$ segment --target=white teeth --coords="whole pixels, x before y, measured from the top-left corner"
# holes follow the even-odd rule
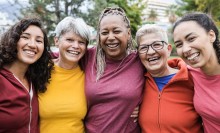
[[[200,53],[195,53],[187,57],[187,60],[194,60],[199,54]]]
[[[26,53],[30,55],[34,55],[36,53],[33,51],[25,50]]]
[[[107,47],[114,48],[118,46],[118,44],[108,44]]]
[[[160,58],[158,57],[151,57],[153,58],[149,58],[148,61],[150,62],[151,61],[158,60]]]
[[[80,52],[74,51],[68,51],[69,53],[77,55],[81,53]]]

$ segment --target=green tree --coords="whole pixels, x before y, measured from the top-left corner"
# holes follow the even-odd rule
[[[138,28],[142,23],[141,22],[142,10],[143,10],[145,6],[144,5],[141,1],[141,0],[106,0],[94,0],[94,7],[93,9],[89,9],[89,12],[87,22],[93,26],[93,27],[97,27],[98,19],[101,12],[105,7],[117,6],[122,8],[126,13],[131,23],[131,31],[133,36],[134,36]]]
[[[169,21],[172,25],[177,19],[177,14],[176,16],[177,9],[177,5],[170,5],[168,9],[166,10],[166,14],[169,19]]]
[[[49,35],[51,43],[52,43],[52,36],[51,34],[54,30],[57,23],[65,17],[68,16],[80,17],[84,15],[81,14],[83,14],[81,10],[79,10],[83,5],[85,1],[83,1],[85,0],[29,0],[29,5],[27,8],[23,8],[20,12],[24,15],[22,16],[31,16],[35,15],[41,18],[43,21]],[[85,2],[89,2],[89,0],[88,0]]]
[[[31,16],[36,15],[40,17],[43,21],[49,35],[51,43],[53,42],[52,39],[52,34],[58,22],[67,16],[81,17],[82,18],[90,25],[94,27],[96,27],[98,21],[99,15],[104,8],[110,6],[119,6],[123,8],[131,22],[131,25],[132,35],[136,35],[135,34],[139,25],[141,25],[141,13],[144,7],[141,3],[141,0],[134,0],[136,1],[130,0],[29,0],[29,5],[27,8],[23,8],[21,11],[23,15],[22,17],[25,16]],[[86,9],[86,11],[81,10],[82,8]]]
[[[87,23],[96,28],[97,26],[98,21],[99,17],[100,14],[103,9],[108,6],[108,4],[106,0],[93,0],[93,2],[91,2],[91,3],[93,7],[89,9],[88,8],[88,13],[84,16],[84,20],[85,19]]]
[[[182,2],[177,3],[180,4],[179,9],[180,12],[178,13],[181,15],[187,12],[198,11],[206,13],[210,15],[216,22],[219,27],[220,27],[220,0],[192,0],[194,1],[190,0],[182,0]]]
[[[151,9],[149,14],[148,17],[148,21],[153,22],[157,21],[157,17],[158,15],[156,11],[152,9]]]

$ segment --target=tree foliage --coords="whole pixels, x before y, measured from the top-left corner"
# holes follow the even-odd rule
[[[37,16],[43,20],[46,29],[49,34],[50,38],[51,41],[52,39],[51,32],[52,34],[54,30],[57,23],[65,17],[68,16],[80,17],[84,15],[83,14],[82,10],[79,9],[83,6],[84,6],[84,0],[29,0],[29,5],[27,8],[23,8],[20,12],[24,15],[22,16]],[[85,1],[88,2],[89,2],[89,0]]]
[[[94,8],[89,10],[89,12],[88,16],[89,20],[88,23],[95,27],[97,26],[99,16],[101,12],[105,7],[109,7],[116,6],[123,8],[123,9],[128,17],[131,23],[131,27],[132,35],[134,36],[138,28],[142,23],[141,22],[142,10],[144,9],[145,5],[141,3],[141,0],[135,0],[137,1],[131,0],[94,0]]]
[[[136,33],[137,29],[138,26],[141,25],[141,13],[144,7],[143,5],[139,4],[141,0],[136,0],[135,2],[132,0],[29,0],[29,6],[26,8],[22,8],[21,13],[25,16],[31,16],[35,15],[40,17],[43,21],[51,40],[52,40],[52,38],[51,34],[54,30],[57,23],[65,17],[68,16],[80,17],[84,19],[87,23],[88,24],[96,28],[97,23],[98,21],[99,15],[104,8],[110,6],[119,6],[124,9],[127,15],[131,22],[131,28],[133,35]],[[82,10],[84,9],[85,11]]]
[[[206,13],[210,15],[218,24],[219,27],[220,25],[219,26],[220,18],[220,0],[192,0],[194,1],[190,0],[183,0],[180,2],[177,3],[180,4],[179,8],[180,10],[179,14],[181,15],[185,13],[188,12],[197,11]],[[181,13],[182,11],[182,14]]]

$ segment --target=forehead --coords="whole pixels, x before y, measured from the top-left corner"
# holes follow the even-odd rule
[[[161,34],[157,33],[149,33],[147,34],[146,34],[140,37],[140,45],[143,44],[150,44],[156,41],[163,41],[163,38]]]
[[[112,14],[105,16],[101,19],[100,25],[100,29],[106,28],[112,26],[119,27],[123,27],[121,26],[125,27],[126,25],[126,23],[121,15],[110,15]]]
[[[44,35],[42,31],[39,27],[34,25],[32,25],[28,26],[28,28],[22,33],[27,33],[31,35],[37,36],[44,37]]]
[[[79,35],[72,31],[69,31],[60,36],[66,38],[71,38],[81,40],[87,40],[85,39]]]
[[[186,22],[181,22],[179,25],[178,24],[174,30],[173,34],[174,36],[174,40],[176,37],[183,36],[184,36],[190,33],[200,33],[205,32],[205,29],[198,24],[197,22],[193,21],[184,21]]]

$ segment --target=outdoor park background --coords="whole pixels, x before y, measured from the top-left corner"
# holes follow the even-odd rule
[[[111,6],[119,6],[123,8],[131,22],[131,26],[132,34],[134,37],[138,28],[143,25],[148,24],[156,24],[164,28],[168,32],[169,38],[169,42],[173,44],[172,36],[171,32],[173,23],[180,17],[188,12],[198,11],[206,13],[210,15],[214,20],[219,28],[220,30],[220,0],[0,0],[0,35],[4,33],[8,28],[20,19],[27,16],[32,16],[36,15],[40,17],[43,21],[48,33],[48,37],[50,38],[50,42],[53,46],[53,40],[52,42],[54,28],[58,22],[67,16],[79,17],[83,19],[86,23],[90,25],[91,32],[93,40],[91,44],[95,44],[96,28],[97,23],[100,12],[106,7]],[[176,55],[175,51],[175,47],[174,47],[172,54],[174,56]]]

